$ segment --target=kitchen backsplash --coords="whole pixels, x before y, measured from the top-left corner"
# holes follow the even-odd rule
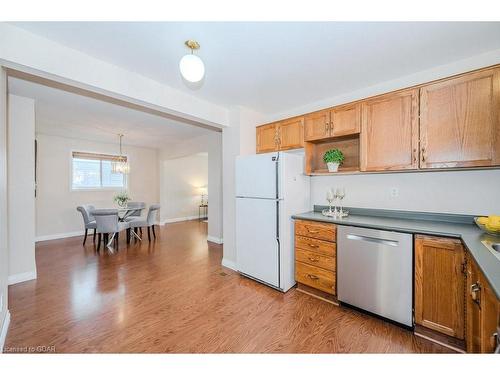
[[[435,212],[469,214],[473,215],[484,214],[500,213],[500,170],[482,170],[460,171],[377,174],[344,175],[332,176],[316,176],[311,178],[311,195],[312,205],[326,205],[326,193],[328,188],[345,187],[346,195],[343,202],[345,206],[371,208]]]

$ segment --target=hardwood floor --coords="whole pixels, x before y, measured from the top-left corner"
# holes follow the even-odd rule
[[[155,242],[147,242],[126,244],[124,234],[120,239],[119,251],[113,254],[102,252],[96,255],[91,238],[83,248],[81,237],[42,242],[36,245],[38,280],[9,286],[9,307],[11,314],[11,323],[5,346],[6,351],[21,347],[54,346],[56,352],[179,352],[183,353],[206,352],[247,352],[326,353],[393,352],[401,353],[424,352],[448,352],[444,348],[426,341],[399,327],[373,317],[342,307],[337,307],[294,290],[284,294],[243,277],[231,270],[221,266],[222,246],[206,242],[207,223],[191,221],[163,226]]]

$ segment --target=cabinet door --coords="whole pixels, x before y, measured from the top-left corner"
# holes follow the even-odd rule
[[[465,261],[464,250],[459,240],[426,236],[417,236],[415,242],[415,320],[417,324],[459,339],[464,339],[464,324],[465,314],[464,310],[465,296],[464,290],[465,284],[465,275],[464,271]]]
[[[361,171],[367,171],[400,170],[417,168],[418,136],[418,90],[414,89],[385,95],[362,102],[361,131]]]
[[[474,262],[469,256],[467,260],[467,271],[466,306],[467,310],[466,339],[467,352],[472,353],[481,353],[481,318],[480,295],[480,285],[479,272]]]
[[[317,112],[309,114],[304,117],[304,129],[305,137],[304,137],[306,141],[311,141],[323,139],[329,137],[329,133],[330,113],[328,109],[323,111]]]
[[[260,126],[256,128],[256,144],[257,148],[256,153],[263,153],[270,152],[278,150],[278,145],[277,130],[278,132],[277,124],[271,124],[267,125]]]
[[[304,147],[304,121],[302,117],[296,118],[282,121],[279,125],[279,139],[278,141],[280,150],[286,150],[291,149],[300,148]]]
[[[330,113],[330,136],[334,137],[339,136],[343,136],[347,135],[356,134],[360,132],[361,115],[361,103],[356,103],[358,104],[342,106],[333,108]]]
[[[421,149],[420,162],[420,168],[470,167],[500,165],[500,119],[499,115],[500,91],[500,69],[492,69],[473,73],[422,87],[420,101],[421,105],[420,124]]]
[[[480,276],[481,282],[481,336],[481,353],[494,353],[496,346],[496,338],[495,334],[500,323],[499,318],[499,302],[489,284],[482,273]]]

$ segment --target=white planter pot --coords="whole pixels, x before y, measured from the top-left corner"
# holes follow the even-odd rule
[[[327,162],[328,171],[331,172],[336,172],[338,171],[339,163],[337,163],[329,162],[328,164]]]

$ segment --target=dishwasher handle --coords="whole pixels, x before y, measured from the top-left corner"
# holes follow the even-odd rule
[[[382,239],[374,237],[367,236],[361,235],[347,234],[347,239],[354,240],[370,242],[380,244],[396,247],[399,245],[399,241],[393,240]]]

